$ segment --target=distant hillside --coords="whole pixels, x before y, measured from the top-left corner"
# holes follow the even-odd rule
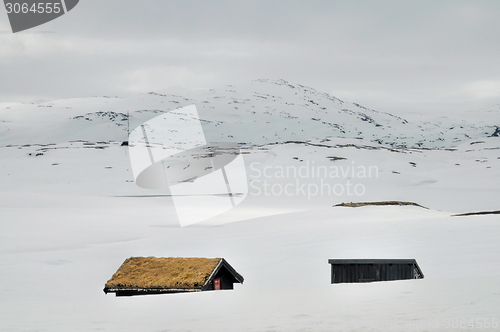
[[[255,80],[244,86],[227,86],[223,88],[192,92],[183,96],[150,92],[126,98],[110,97],[97,97],[57,100],[49,102],[27,104],[15,103],[0,103],[0,145],[14,144],[55,143],[76,140],[101,141],[109,140],[118,141],[127,140],[127,113],[130,117],[130,130],[161,113],[192,104],[197,106],[208,141],[227,141],[249,144],[263,144],[290,141],[304,141],[317,138],[334,137],[361,138],[394,147],[450,148],[464,141],[491,136],[499,136],[500,106],[491,109],[458,114],[452,113],[431,117],[426,115],[412,121],[390,114],[376,111],[355,103],[343,101],[333,96],[299,84],[292,84],[283,80]]]

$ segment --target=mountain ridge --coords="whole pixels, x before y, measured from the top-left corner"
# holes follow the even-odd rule
[[[51,143],[74,140],[104,141],[127,141],[127,120],[131,130],[159,114],[192,104],[196,105],[207,141],[227,141],[250,145],[258,145],[291,141],[303,141],[330,137],[359,138],[395,148],[449,148],[469,140],[498,135],[500,110],[479,110],[467,120],[452,113],[435,117],[427,116],[419,120],[409,120],[399,116],[371,109],[357,103],[344,101],[327,93],[299,84],[293,84],[285,80],[259,79],[238,87],[230,85],[217,89],[190,92],[183,95],[151,92],[124,98],[110,96],[67,99],[27,104],[11,103],[0,103],[0,144],[25,143]]]

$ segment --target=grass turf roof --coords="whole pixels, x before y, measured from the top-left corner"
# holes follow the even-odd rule
[[[145,257],[131,257],[124,261],[124,262],[110,280],[106,283],[105,287],[110,288],[141,288],[188,289],[201,288],[205,283],[222,258],[207,259],[209,258],[167,258]]]

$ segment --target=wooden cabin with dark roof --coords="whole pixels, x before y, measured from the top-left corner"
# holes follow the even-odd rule
[[[380,281],[405,280],[408,279],[423,279],[424,275],[415,259],[329,259],[329,264],[331,264],[331,283],[356,283]]]
[[[131,257],[126,260],[106,284],[103,290],[106,293],[114,292],[117,296],[127,296],[169,293],[192,292],[233,289],[233,283],[243,283],[244,279],[224,258],[215,258],[211,259],[207,258],[141,257]]]

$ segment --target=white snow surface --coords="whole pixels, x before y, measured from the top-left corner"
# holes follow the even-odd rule
[[[242,150],[250,188],[247,198],[233,210],[202,223],[180,228],[171,199],[163,191],[140,189],[133,181],[127,148],[120,146],[126,110],[139,122],[158,113],[137,111],[146,103],[174,100],[172,96],[143,95],[135,99],[85,98],[34,105],[2,104],[0,144],[0,331],[427,331],[498,330],[500,322],[500,215],[451,216],[463,212],[500,210],[500,137],[472,136],[491,124],[487,118],[473,122],[454,118],[471,138],[454,142],[448,131],[442,135],[449,149],[396,148],[375,142],[373,137],[337,137],[309,124],[297,123],[279,127],[278,120],[272,124],[276,132],[309,130],[292,143],[289,136],[267,142],[252,139],[259,131],[215,124],[211,135],[236,135],[247,144]],[[231,291],[125,297],[103,294],[103,286],[125,259],[132,256],[224,257],[246,280]],[[330,284],[329,258],[415,258],[424,273],[425,279],[357,284]],[[427,207],[404,206],[332,207],[343,202],[386,200],[412,201]],[[265,116],[277,120],[276,114],[266,114],[264,104],[254,106],[259,118],[245,115],[243,122],[253,121],[263,129]],[[431,122],[424,137],[412,136],[413,142],[430,142],[442,136]],[[363,110],[383,125],[403,121],[390,115]],[[279,85],[272,82],[272,87],[308,94],[306,87]],[[373,124],[357,119],[358,115],[342,123],[342,127]],[[392,142],[410,142],[399,137],[398,125],[386,139]],[[341,101],[315,93],[315,97],[343,108]],[[293,114],[310,118],[302,108]],[[119,114],[95,112],[116,110],[123,104]],[[223,122],[231,117],[219,110]],[[280,103],[296,103],[291,97]],[[337,192],[319,191],[336,187]],[[112,107],[105,109],[106,100]]]
[[[205,91],[193,91],[183,96],[151,92],[126,98],[108,97],[77,98],[27,104],[13,103],[0,103],[0,141],[4,144],[23,144],[60,143],[74,140],[115,141],[127,139],[127,118],[131,129],[162,113],[193,104],[197,107],[207,139],[213,142],[225,141],[249,144],[265,144],[290,141],[300,141],[330,137],[359,138],[395,147],[449,148],[470,140],[500,134],[500,105],[494,105],[490,108],[458,113],[454,112],[436,114],[433,118],[423,118],[417,114],[406,114],[408,119],[368,108],[356,103],[343,101],[333,96],[299,84],[295,84],[282,80],[257,80],[241,86],[231,86]]]

